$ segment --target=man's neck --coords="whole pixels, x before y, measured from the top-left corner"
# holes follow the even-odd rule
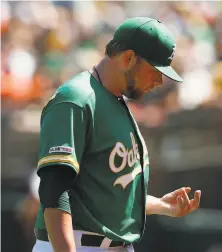
[[[95,66],[99,76],[97,76],[97,74],[95,70],[93,68],[92,73],[92,75],[96,78],[99,83],[101,79],[101,84],[102,85],[111,93],[116,96],[120,96],[122,95],[118,79],[118,74],[116,70],[117,69],[114,64],[116,63],[111,59],[110,59],[106,56],[101,60],[99,64]]]

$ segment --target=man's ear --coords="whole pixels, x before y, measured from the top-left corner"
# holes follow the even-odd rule
[[[134,51],[132,50],[126,50],[128,51],[124,51],[121,55],[121,66],[124,71],[128,71],[130,70],[136,65],[137,61],[137,57]]]

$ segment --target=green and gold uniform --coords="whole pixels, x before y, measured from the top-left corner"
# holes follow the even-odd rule
[[[127,106],[122,98],[118,99],[110,93],[87,71],[79,74],[59,88],[43,110],[41,120],[40,144],[39,151],[38,172],[48,166],[64,165],[76,172],[77,176],[70,191],[70,204],[74,229],[93,232],[102,234],[112,240],[127,242],[134,242],[140,239],[143,232],[145,220],[145,201],[147,191],[149,167],[148,154],[144,141],[134,120]],[[36,229],[45,229],[42,205],[38,213],[36,224]]]

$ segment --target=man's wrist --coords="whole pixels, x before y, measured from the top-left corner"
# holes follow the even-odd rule
[[[170,209],[169,205],[161,200],[161,198],[159,198],[149,195],[147,195],[146,202],[146,214],[149,215],[155,214],[160,215],[168,215]]]

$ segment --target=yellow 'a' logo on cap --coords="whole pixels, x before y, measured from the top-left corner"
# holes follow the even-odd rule
[[[174,44],[172,50],[173,50],[171,56],[167,59],[169,60],[170,59],[172,61],[176,51],[176,44]]]

